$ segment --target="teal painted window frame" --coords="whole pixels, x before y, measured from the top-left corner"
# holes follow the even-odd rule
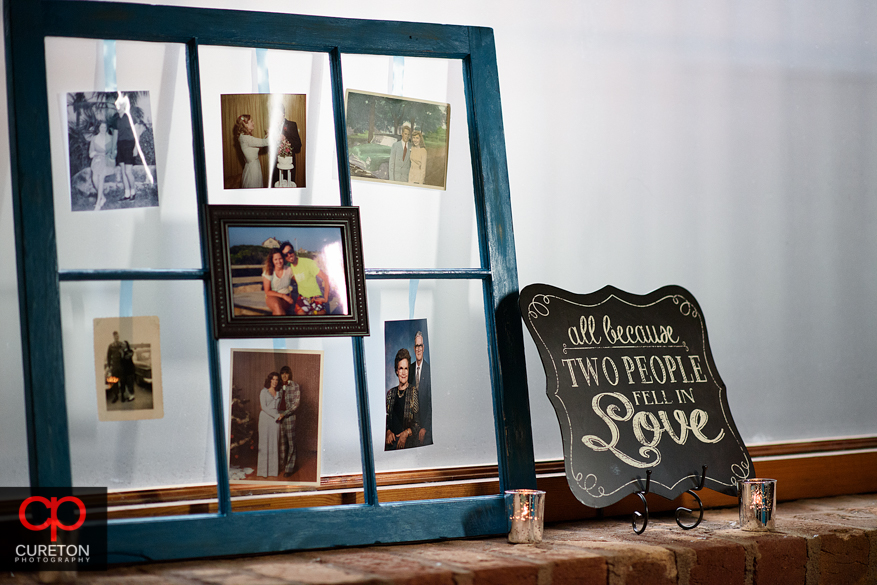
[[[490,28],[315,17],[254,12],[94,2],[7,0],[4,8],[15,237],[18,275],[30,481],[32,486],[69,486],[72,482],[65,389],[62,384],[38,385],[48,363],[64,380],[59,287],[61,281],[96,280],[201,280],[204,284],[219,506],[217,513],[109,521],[109,563],[146,561],[501,534],[507,531],[503,490],[536,487],[532,437],[523,350],[523,330],[517,306],[518,288],[508,177],[494,39]],[[363,470],[364,504],[252,512],[231,512],[217,344],[210,329],[210,270],[114,270],[58,271],[50,155],[44,38],[51,36],[177,43],[186,45],[203,266],[208,268],[206,222],[207,191],[200,93],[198,46],[212,45],[324,52],[330,61],[341,205],[351,205],[351,190],[344,120],[341,54],[349,53],[462,59],[472,162],[481,266],[475,269],[431,270],[366,270],[366,279],[469,279],[482,281],[493,396],[500,494],[452,499],[381,503],[377,495],[362,338],[352,338]]]

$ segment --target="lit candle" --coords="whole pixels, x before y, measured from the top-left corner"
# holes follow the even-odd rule
[[[536,490],[511,490],[506,492],[506,504],[510,522],[509,541],[513,543],[537,543],[542,541],[544,514],[544,492]]]
[[[738,487],[740,499],[739,506],[740,528],[745,531],[769,531],[775,529],[774,511],[776,499],[776,480],[770,479],[749,479],[741,482]]]

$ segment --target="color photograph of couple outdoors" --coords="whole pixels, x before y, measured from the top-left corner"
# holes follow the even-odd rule
[[[232,299],[235,316],[278,316],[349,315],[341,229],[336,227],[301,227],[269,226],[265,227],[230,227],[228,231],[229,261],[231,271]]]
[[[346,97],[347,133],[350,172],[353,179],[385,182],[444,190],[446,186],[450,108],[448,104],[349,90]]]

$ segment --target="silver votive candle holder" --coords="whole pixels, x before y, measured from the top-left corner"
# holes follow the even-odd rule
[[[740,528],[745,531],[763,532],[775,530],[776,492],[776,479],[753,478],[744,480],[738,484],[739,496],[739,516]]]
[[[542,542],[544,522],[544,512],[545,492],[539,490],[520,489],[505,491],[506,507],[509,519],[509,530],[508,539],[510,543],[521,544],[533,544]]]

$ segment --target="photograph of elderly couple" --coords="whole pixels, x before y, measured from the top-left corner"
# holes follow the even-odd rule
[[[231,349],[231,384],[229,440],[229,475],[231,483],[278,483],[318,487],[320,475],[320,421],[323,371],[323,352],[303,350],[253,350]]]
[[[389,451],[433,445],[431,375],[429,357],[429,348],[426,318],[417,320],[385,321],[385,358],[386,364],[385,385],[388,389],[386,393],[386,424],[384,450]]]
[[[148,91],[110,92],[76,92],[66,94],[66,110],[72,211],[95,211],[139,207],[158,207],[155,143]]]
[[[326,227],[242,226],[228,228],[229,262],[231,272],[232,300],[235,315],[266,316],[349,315],[341,227]]]
[[[306,188],[305,166],[306,98],[305,94],[229,94],[221,96],[222,137],[224,189],[283,188]]]
[[[387,182],[412,186],[442,189],[446,186],[450,108],[450,104],[425,101],[360,91],[348,90],[346,96],[347,134],[350,172],[353,179]]]
[[[102,421],[152,419],[163,417],[163,405],[162,401],[159,318],[155,316],[94,318],[94,353],[98,411],[98,418]]]

